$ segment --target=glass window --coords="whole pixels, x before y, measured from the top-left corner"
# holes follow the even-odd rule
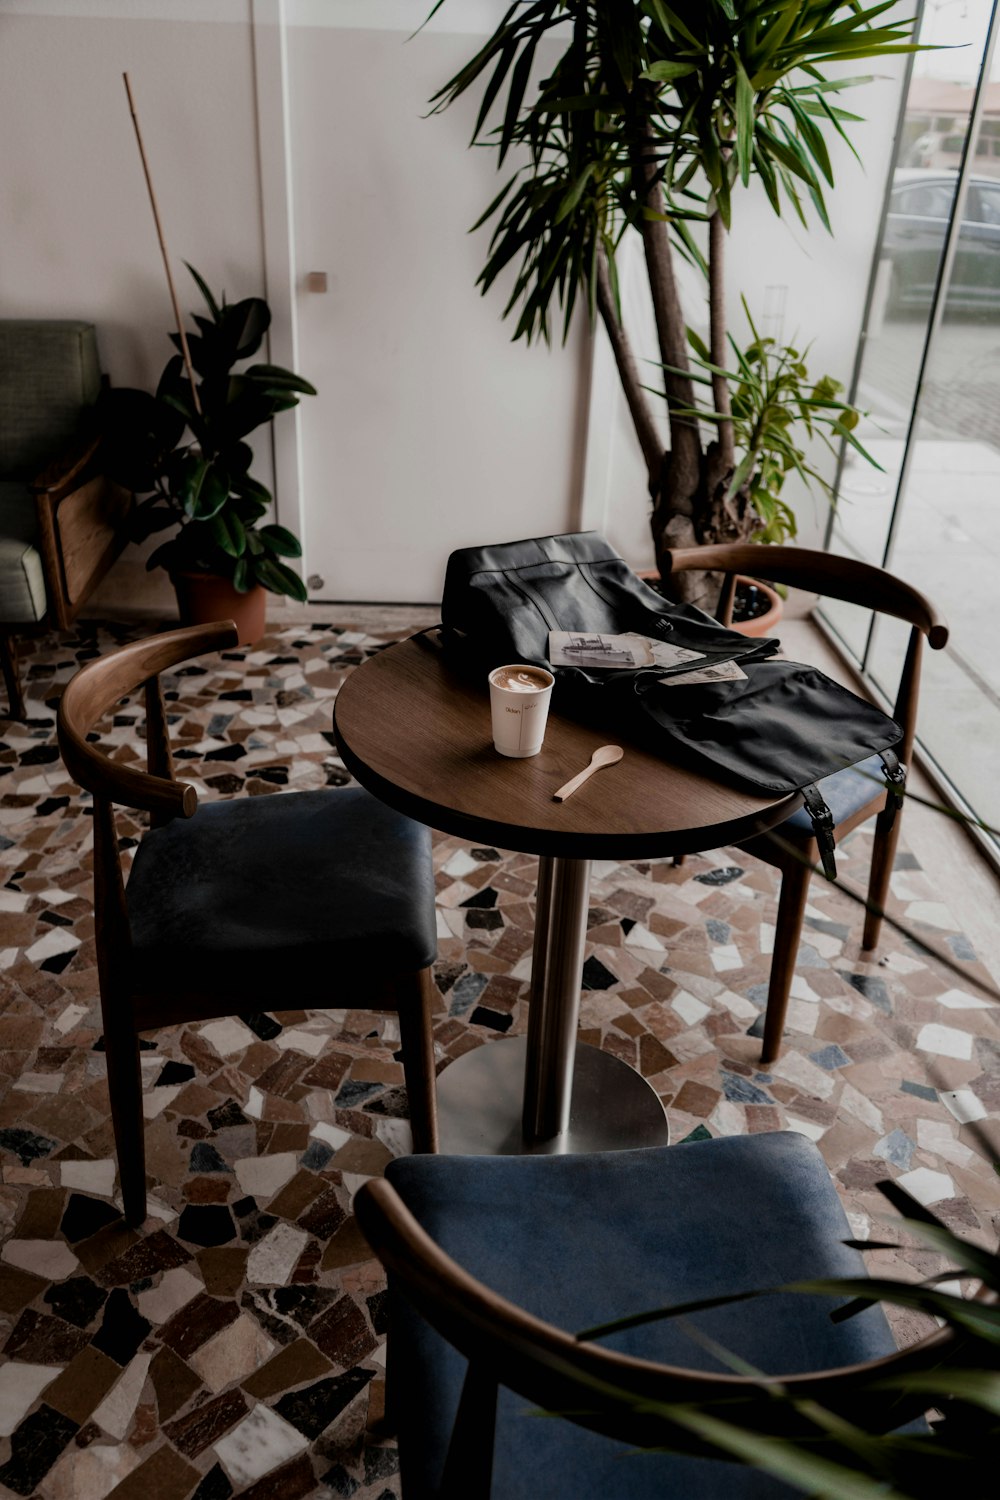
[[[1000,482],[1000,152],[998,10],[989,0],[967,0],[960,9],[924,8],[919,41],[949,44],[949,50],[918,53],[914,58],[891,193],[879,247],[854,401],[870,413],[861,439],[883,466],[883,476],[846,457],[828,543],[832,550],[886,566],[924,593],[950,625],[948,647],[925,654],[918,733],[922,746],[963,802],[984,822],[1000,828],[1000,660],[995,603],[1000,551],[996,521]],[[891,696],[898,681],[908,631],[884,620],[861,622],[857,609],[824,608],[824,616],[872,685]],[[961,227],[944,266],[961,174],[965,177]],[[955,113],[947,117],[931,107],[944,96]]]

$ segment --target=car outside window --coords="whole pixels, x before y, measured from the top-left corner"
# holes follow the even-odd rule
[[[945,219],[949,217],[954,193],[954,182],[924,183],[902,189],[899,193],[894,208],[896,212],[921,217]]]
[[[972,184],[969,191],[969,202],[966,217],[968,221],[1000,227],[1000,184],[996,187],[989,187]]]

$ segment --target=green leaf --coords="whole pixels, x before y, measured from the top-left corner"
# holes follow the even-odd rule
[[[910,1371],[872,1383],[871,1390],[897,1390],[902,1394],[921,1392],[942,1402],[957,1398],[1000,1417],[1000,1374],[991,1369],[958,1369],[947,1367],[939,1369],[922,1371]]]
[[[806,145],[828,183],[833,186],[833,176],[828,151],[821,132],[812,119],[793,96],[789,96],[789,103],[800,132]]]
[[[246,378],[259,381],[272,389],[295,391],[309,395],[317,395],[316,388],[303,378],[279,366],[258,363],[247,368],[244,372]]]
[[[207,284],[191,264],[185,261],[184,263],[197,285],[209,308],[215,322],[218,323],[220,315],[220,310]]]
[[[517,53],[517,49],[515,43],[509,43],[501,49],[497,64],[489,83],[484,91],[481,105],[472,134],[473,142],[477,139],[503,81]]]
[[[703,48],[704,44],[689,28],[682,18],[673,7],[667,4],[662,0],[653,0],[655,11],[664,30],[668,32],[675,31],[697,48]]]
[[[245,546],[245,533],[239,519],[234,515],[227,516],[224,512],[218,512],[208,522],[209,530],[215,544],[228,555],[237,558],[243,553]]]
[[[818,187],[817,179],[799,142],[788,131],[784,142],[765,126],[758,122],[757,129],[757,141],[762,150],[767,150],[784,167],[811,186]]]
[[[679,78],[690,76],[697,71],[693,63],[674,62],[663,60],[652,63],[640,76],[644,79],[656,82],[671,82]]]
[[[869,1476],[789,1441],[746,1432],[705,1412],[673,1406],[664,1408],[664,1413],[723,1453],[727,1453],[754,1467],[801,1488],[808,1495],[846,1500],[908,1500],[905,1495],[879,1478]]]
[[[497,210],[517,180],[517,173],[508,180],[508,181],[477,221],[473,224],[468,232],[472,233],[479,229]]]
[[[263,586],[273,592],[289,596],[303,603],[308,602],[308,593],[302,579],[284,564],[272,558],[264,557],[256,557],[251,565],[254,576]]]
[[[498,157],[498,165],[502,163],[510,146],[514,142],[520,108],[528,81],[537,41],[537,37],[532,37],[522,52],[513,71],[501,135]]]
[[[216,515],[228,499],[229,491],[228,479],[211,460],[198,459],[190,470],[181,497],[185,513],[194,520],[207,520]]]
[[[556,213],[553,223],[558,224],[570,215],[579,202],[596,167],[591,162],[583,171],[564,196]]]
[[[752,163],[754,124],[754,96],[749,80],[741,62],[737,58],[736,69],[736,97],[737,153],[741,180],[744,186],[749,185]]]
[[[246,473],[234,480],[233,488],[240,496],[247,500],[254,500],[260,503],[262,514],[272,500],[271,492],[261,483]]]
[[[277,554],[297,558],[302,555],[301,544],[291,531],[275,523],[258,529],[258,534],[271,551]]]

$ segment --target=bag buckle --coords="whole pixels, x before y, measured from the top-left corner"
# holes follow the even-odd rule
[[[832,882],[837,879],[835,857],[834,818],[822,795],[814,783],[802,788],[803,799],[811,820],[825,877]]]
[[[886,781],[887,797],[880,819],[884,830],[888,831],[892,828],[896,817],[903,805],[907,772],[905,767],[892,750],[885,750],[880,757]]]

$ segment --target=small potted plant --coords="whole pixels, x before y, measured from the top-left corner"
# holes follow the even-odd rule
[[[808,352],[763,335],[756,326],[745,298],[742,307],[753,339],[742,350],[732,334],[726,335],[734,367],[719,372],[704,341],[690,328],[686,332],[691,351],[689,379],[709,389],[720,372],[729,386],[730,410],[725,415],[708,405],[686,408],[687,417],[707,425],[729,422],[733,430],[736,467],[729,483],[729,498],[745,487],[759,523],[751,538],[762,543],[782,544],[797,538],[797,516],[781,494],[787,475],[795,472],[808,490],[822,490],[832,508],[836,503],[835,492],[801,446],[809,439],[822,443],[835,458],[839,442],[844,441],[876,468],[882,468],[854,435],[863,413],[842,399],[842,385],[829,375],[812,380],[805,363]],[[761,556],[761,577],[737,577],[733,629],[749,636],[766,635],[776,627],[782,616],[782,594],[767,582],[766,551]],[[646,575],[655,587],[660,573]]]
[[[234,617],[246,644],[263,634],[267,591],[306,601],[306,586],[283,559],[301,557],[300,541],[286,528],[275,523],[259,525],[273,500],[270,491],[250,473],[254,453],[246,438],[280,412],[296,406],[300,394],[316,394],[310,383],[284,368],[266,363],[245,364],[258,352],[270,322],[270,308],[261,297],[218,303],[200,275],[189,266],[208,308],[208,316],[192,315],[198,332],[186,335],[190,369],[179,351],[168,361],[154,395],[139,389],[113,389],[105,393],[114,474],[140,497],[132,515],[131,539],[141,542],[160,530],[177,529],[151,553],[146,568],[166,567],[175,587],[181,619],[187,624]],[[170,340],[182,351],[182,339],[174,332]]]

